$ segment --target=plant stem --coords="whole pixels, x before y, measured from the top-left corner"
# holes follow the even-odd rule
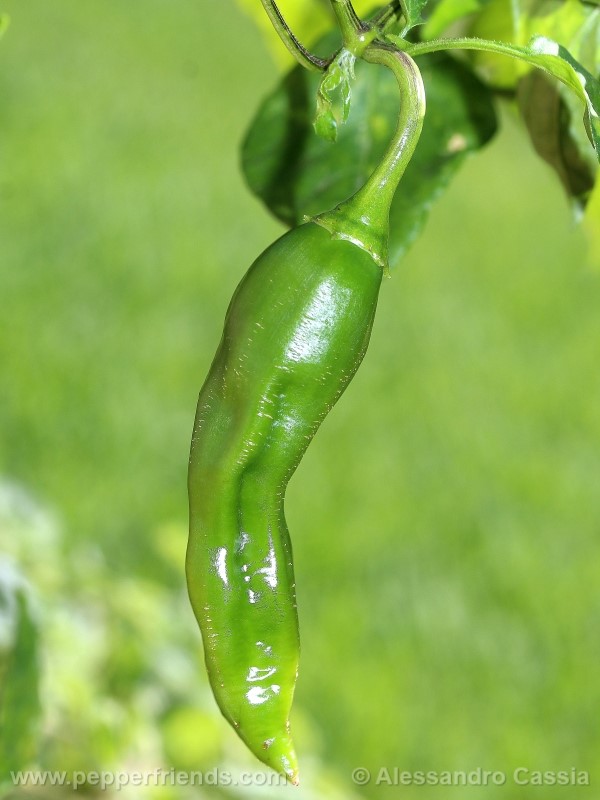
[[[330,0],[334,13],[335,13],[342,36],[344,47],[355,55],[360,55],[361,51],[365,48],[369,41],[366,36],[371,28],[363,23],[357,15],[352,4],[351,0]]]
[[[391,3],[382,9],[370,20],[370,24],[374,26],[379,31],[383,33],[401,17],[402,17],[402,10],[399,0],[394,0]]]
[[[376,40],[364,50],[363,57],[368,62],[385,65],[394,73],[400,89],[400,108],[396,132],[383,158],[367,181],[355,194],[331,211],[317,217],[315,221],[327,228],[334,235],[351,241],[369,252],[378,263],[387,268],[387,256],[389,232],[389,214],[392,201],[399,182],[415,150],[422,128],[425,111],[425,90],[420,72],[416,64],[408,54]]]
[[[513,57],[523,58],[523,49],[508,43],[472,37],[455,38],[437,39],[414,44],[407,43],[406,50],[411,56],[415,56],[445,50],[459,49],[468,50],[483,50]]]
[[[299,41],[289,27],[274,0],[261,0],[264,8],[270,20],[281,39],[289,51],[301,65],[308,69],[315,71],[324,71],[328,67],[333,58],[325,59],[316,56],[306,49]]]
[[[416,64],[410,56],[391,47],[376,43],[366,49],[363,56],[366,61],[376,64],[383,64],[393,71],[400,89],[400,109],[396,133],[385,155],[362,189],[355,195],[365,206],[384,205],[388,211],[399,182],[412,156],[421,132],[425,110],[425,90],[420,72]]]
[[[333,9],[341,29],[345,47],[356,55],[361,53],[378,33],[382,33],[394,23],[401,12],[399,0],[394,0],[379,12],[368,25],[362,22],[354,10],[351,0],[330,0]],[[282,14],[274,0],[260,0],[271,22],[287,49],[302,66],[313,71],[325,71],[336,57],[335,53],[327,59],[316,56],[303,46],[287,24]],[[0,19],[0,33],[2,27]]]

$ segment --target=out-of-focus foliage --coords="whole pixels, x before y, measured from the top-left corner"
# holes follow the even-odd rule
[[[586,214],[584,220],[584,226],[589,238],[590,246],[590,262],[600,271],[600,182],[597,182],[586,209]]]
[[[422,33],[424,39],[433,39],[438,37],[447,32],[454,23],[464,23],[465,20],[470,20],[473,15],[491,0],[438,0],[438,2],[433,2],[428,5],[429,15]]]
[[[26,767],[36,757],[37,725],[39,712],[37,632],[31,606],[31,599],[27,585],[12,562],[3,555],[0,559],[0,786],[8,777],[9,766],[14,769]],[[2,509],[3,499],[0,486],[0,526],[3,522]]]

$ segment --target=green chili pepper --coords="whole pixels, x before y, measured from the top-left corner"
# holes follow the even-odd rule
[[[363,57],[393,67],[404,94],[397,133],[385,158],[364,187],[338,208],[286,233],[255,261],[235,292],[227,313],[222,340],[199,398],[191,449],[189,476],[190,530],[186,567],[190,599],[203,636],[208,675],[220,710],[259,759],[297,783],[297,762],[290,735],[288,720],[297,676],[299,641],[291,546],[284,515],[284,494],[289,480],[316,431],[357,370],[367,348],[386,259],[389,207],[398,181],[414,149],[422,124],[424,97],[418,69],[408,56],[376,42],[368,47]]]
[[[227,314],[223,338],[199,401],[190,462],[191,510],[191,538],[188,560],[190,595],[203,627],[208,671],[223,712],[249,746],[266,762],[293,777],[297,771],[287,725],[297,671],[299,647],[291,548],[283,511],[284,489],[318,427],[355,372],[366,350],[383,271],[367,253],[350,243],[335,239],[322,227],[312,221],[284,235],[255,262],[237,290]]]

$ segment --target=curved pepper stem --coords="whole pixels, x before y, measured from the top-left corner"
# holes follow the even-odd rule
[[[409,55],[391,46],[377,40],[368,46],[362,54],[363,59],[374,64],[383,64],[393,71],[399,85],[401,96],[398,123],[395,134],[382,160],[366,182],[355,194],[332,210],[316,217],[314,221],[329,230],[335,237],[348,240],[370,253],[374,260],[386,270],[388,265],[389,212],[397,186],[415,150],[422,128],[426,105],[424,85],[417,65]]]

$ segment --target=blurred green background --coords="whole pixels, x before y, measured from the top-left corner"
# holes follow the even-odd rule
[[[4,0],[13,24],[0,45],[0,745],[0,781],[11,769],[124,770],[260,769],[218,714],[204,674],[201,643],[183,585],[188,447],[197,394],[216,347],[229,297],[251,261],[282,229],[246,191],[238,166],[238,145],[260,99],[276,80],[276,69],[257,30],[233,3],[151,0],[117,3]],[[484,153],[469,161],[430,218],[425,235],[384,286],[370,350],[354,382],[323,426],[288,490],[287,515],[294,544],[303,653],[292,724],[301,760],[301,788],[136,788],[135,795],[176,800],[189,797],[404,798],[571,798],[595,796],[593,787],[514,786],[512,770],[588,770],[592,785],[600,779],[599,686],[600,562],[600,274],[587,267],[583,235],[573,224],[558,181],[536,158],[517,123],[505,109],[501,134]],[[457,788],[376,785],[380,768],[415,770],[499,770],[510,776],[504,786]],[[350,774],[358,766],[373,771],[369,785],[354,787]],[[47,787],[34,796],[63,797],[67,790]],[[4,797],[25,796],[5,783]]]

